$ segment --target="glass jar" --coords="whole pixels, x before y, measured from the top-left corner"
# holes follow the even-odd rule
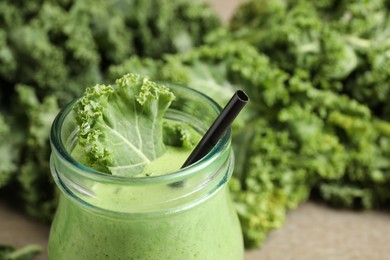
[[[78,131],[72,109],[74,102],[63,109],[53,123],[51,134],[52,153],[50,162],[52,175],[61,192],[58,208],[51,228],[48,251],[49,259],[57,260],[68,259],[82,260],[115,259],[164,259],[239,260],[243,259],[243,242],[239,222],[230,197],[227,182],[231,176],[234,164],[229,129],[211,152],[198,162],[186,168],[161,176],[133,178],[118,177],[98,172],[83,165],[73,159],[70,154],[75,146]],[[166,115],[169,120],[186,121],[200,133],[204,133],[220,112],[220,107],[213,101],[197,91],[180,86],[169,85],[176,97]]]

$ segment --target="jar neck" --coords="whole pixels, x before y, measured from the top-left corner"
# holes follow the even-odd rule
[[[52,153],[50,161],[52,175],[64,196],[68,197],[80,205],[102,214],[112,214],[116,216],[140,215],[149,217],[155,215],[168,214],[188,209],[209,198],[225,185],[232,173],[233,167],[233,155],[231,149],[230,130],[228,130],[212,151],[199,161],[190,166],[175,172],[160,176],[129,178],[114,176],[98,172],[79,163],[70,154],[76,143],[78,130],[76,126],[72,109],[73,103],[71,103],[58,115],[53,124],[51,135],[51,141]],[[198,92],[182,87],[172,87],[178,101],[168,112],[173,118],[190,122],[196,122],[196,128],[204,133],[220,111],[218,105]],[[185,108],[180,106],[186,104]]]
[[[165,176],[159,176],[158,180],[151,178],[148,180],[130,179],[121,183],[110,180],[105,181],[92,175],[87,176],[79,171],[83,170],[70,165],[55,154],[52,154],[51,161],[51,166],[52,174],[58,186],[64,195],[90,209],[105,214],[112,214],[135,215],[140,214],[157,215],[173,213],[185,210],[198,204],[210,197],[225,185],[232,173],[233,163],[231,149],[226,149],[218,159],[206,165],[195,165],[184,171],[171,173]]]

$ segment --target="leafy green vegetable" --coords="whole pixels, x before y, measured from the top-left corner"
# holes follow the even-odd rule
[[[54,96],[47,96],[41,102],[38,98],[33,88],[29,86],[20,84],[16,86],[17,96],[17,102],[15,103],[15,111],[14,116],[19,124],[17,129],[23,129],[25,134],[23,146],[23,155],[19,160],[19,166],[16,178],[19,188],[18,190],[20,199],[24,202],[24,206],[28,214],[34,217],[49,221],[56,207],[56,191],[54,188],[54,182],[51,177],[48,160],[51,150],[50,150],[48,137],[53,118],[58,114],[59,110],[57,100]],[[19,107],[24,107],[23,111],[16,109]]]
[[[7,0],[1,2],[0,15],[0,62],[0,77],[5,79],[7,85],[11,87],[16,83],[23,83],[31,85],[37,88],[40,96],[55,94],[64,102],[83,92],[83,86],[101,82],[101,74],[107,66],[123,61],[130,55],[135,54],[146,56],[159,57],[164,53],[184,51],[202,43],[203,35],[219,26],[220,22],[214,11],[207,5],[199,1],[172,0],[153,0],[149,1],[133,0],[110,1],[98,0],[53,2],[49,1],[37,1],[24,5],[14,1]]]
[[[389,56],[389,4],[385,1],[305,1],[256,1],[245,2],[237,11],[231,23],[232,33],[218,32],[228,34],[230,39],[243,39],[271,57],[274,63],[292,75],[305,71],[306,79],[312,82],[315,89],[310,90],[310,99],[305,101],[305,107],[313,106],[309,114],[317,113],[323,121],[323,127],[345,150],[334,159],[339,162],[338,170],[330,169],[321,173],[317,186],[323,198],[337,205],[369,208],[386,204],[390,195],[384,188],[388,183],[390,172],[388,145],[389,139],[388,135],[390,104],[390,85],[388,84],[390,67]],[[296,120],[296,112],[290,110],[292,122]],[[209,41],[216,41],[217,35],[209,36]],[[327,169],[329,162],[321,164],[323,169]],[[333,92],[320,91],[320,89],[329,89]]]
[[[166,87],[155,83],[145,78],[135,74],[128,74],[116,80],[116,85],[97,85],[87,89],[82,98],[75,104],[76,122],[80,129],[78,136],[78,145],[83,148],[86,158],[87,165],[99,170],[115,175],[131,177],[141,173],[144,166],[164,153],[165,149],[163,141],[163,117],[174,97],[173,93]]]
[[[352,121],[339,115],[333,115],[332,120],[342,127],[344,131],[348,131],[348,134],[353,141],[348,148],[350,149],[350,163],[347,168],[345,173],[341,178],[331,181],[327,179],[323,180],[319,185],[320,192],[323,198],[336,206],[344,206],[356,208],[362,207],[368,209],[386,205],[390,199],[390,193],[388,189],[390,181],[390,124],[388,121],[374,120],[368,123],[361,120]]]
[[[20,198],[29,215],[48,221],[52,218],[56,203],[56,193],[49,172],[49,132],[51,123],[60,107],[82,94],[85,87],[101,83],[108,67],[121,62],[134,54],[159,58],[165,53],[183,52],[203,43],[203,36],[214,29],[220,27],[220,19],[210,6],[200,1],[172,0],[152,0],[148,1],[134,0],[93,0],[80,1],[68,0],[62,1],[36,0],[23,3],[19,1],[5,0],[0,2],[0,151],[2,162],[0,168],[0,186],[4,186],[12,182],[16,194],[9,195]]]
[[[0,187],[5,186],[8,182],[12,175],[12,174],[17,168],[18,149],[18,145],[22,138],[22,136],[20,136],[16,133],[11,133],[11,126],[7,123],[5,115],[0,114],[0,156],[2,161],[0,165]],[[12,134],[14,138],[9,138]]]
[[[163,141],[165,145],[176,147],[181,147],[190,151],[197,145],[201,138],[200,134],[192,127],[186,122],[181,122],[170,120],[163,120]]]
[[[389,64],[390,10],[388,3],[384,0],[368,1],[336,1],[332,0],[316,1],[301,0],[297,1],[287,0],[276,1],[262,0],[252,0],[245,3],[237,10],[231,22],[231,31],[220,31],[214,35],[209,36],[209,41],[218,41],[221,37],[225,39],[241,39],[255,46],[259,51],[267,54],[281,68],[291,74],[300,69],[305,70],[316,88],[331,89],[338,92],[346,94],[364,104],[368,105],[374,115],[389,120],[389,104],[390,86],[386,83],[390,77],[388,72]]]
[[[257,47],[258,50],[265,53],[282,69],[292,74],[298,69],[303,69],[309,74],[315,86],[327,89],[340,90],[341,86],[338,80],[347,76],[356,68],[358,62],[357,57],[351,46],[346,43],[343,38],[326,23],[322,21],[320,16],[315,7],[311,1],[287,1],[282,5],[272,5],[266,1],[250,1],[243,5],[237,12],[231,23],[234,38],[241,38]],[[270,9],[263,10],[261,7],[260,2],[265,3]],[[259,20],[256,16],[261,16],[265,11],[268,15]],[[254,12],[258,12],[255,17]]]
[[[0,259],[5,260],[29,260],[33,257],[38,254],[42,251],[42,247],[34,245],[30,245],[20,249],[16,249],[13,247],[5,245],[0,245]]]

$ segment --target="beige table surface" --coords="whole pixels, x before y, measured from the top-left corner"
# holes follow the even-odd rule
[[[284,227],[271,233],[261,249],[246,252],[245,259],[249,260],[262,259],[390,259],[390,212],[355,212],[347,210],[335,210],[319,204],[309,202],[303,204],[293,211],[289,212],[286,223]],[[0,243],[6,243],[19,247],[33,243],[38,244],[46,248],[50,226],[39,223],[12,209],[0,200]],[[226,22],[234,8],[241,0],[208,0],[218,11]],[[46,253],[35,259],[40,260],[46,259]]]

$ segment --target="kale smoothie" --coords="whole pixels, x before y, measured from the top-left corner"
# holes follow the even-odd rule
[[[101,215],[79,206],[69,199],[62,196],[55,220],[51,230],[49,252],[50,259],[180,259],[214,259],[233,260],[244,259],[241,247],[241,235],[236,216],[231,213],[233,210],[226,187],[220,190],[212,197],[200,204],[181,212],[151,217],[141,216],[128,219]]]
[[[221,110],[218,106],[198,92],[179,86],[164,87],[140,76],[129,74],[116,81],[114,86],[100,85],[87,89],[83,97],[67,106],[54,121],[51,134],[52,153],[51,160],[52,175],[61,192],[59,205],[51,228],[48,251],[49,259],[57,260],[66,259],[205,259],[238,260],[243,259],[243,243],[239,222],[231,201],[227,184],[233,169],[233,157],[230,145],[230,132],[229,130],[211,152],[198,162],[184,169],[180,168],[204,132]]]

